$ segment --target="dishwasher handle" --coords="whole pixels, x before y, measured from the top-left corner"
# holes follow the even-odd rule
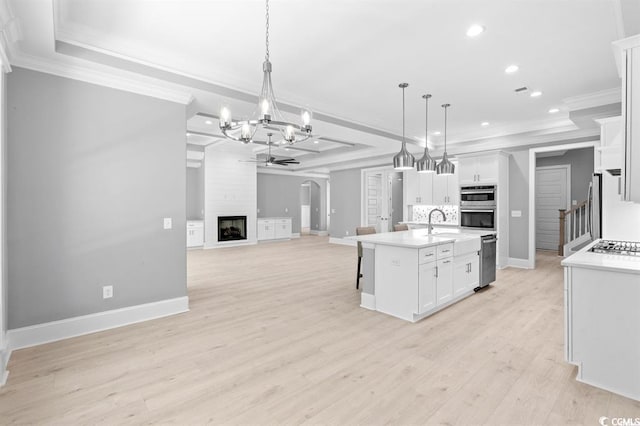
[[[482,244],[488,244],[492,243],[497,242],[497,238],[491,238],[493,239],[482,240]]]

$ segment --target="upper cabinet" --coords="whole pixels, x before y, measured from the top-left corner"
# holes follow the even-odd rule
[[[622,181],[623,185],[622,191],[624,200],[640,203],[640,34],[632,37],[615,42],[615,52],[618,58],[618,67],[622,80],[622,138],[624,146],[624,161],[621,173],[623,177]]]
[[[459,184],[474,184],[487,183],[498,184],[498,157],[494,152],[493,154],[483,155],[479,155],[459,157],[459,164],[458,168],[459,172]]]
[[[434,205],[459,205],[459,198],[458,173],[451,175],[442,175],[432,174],[433,178],[432,192],[433,202]]]
[[[601,127],[600,147],[595,150],[595,171],[600,172],[604,172],[608,171],[614,174],[620,173],[624,162],[624,146],[622,128],[622,116],[608,118],[595,120]]]

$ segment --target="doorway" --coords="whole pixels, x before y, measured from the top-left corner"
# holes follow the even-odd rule
[[[301,220],[300,231],[301,235],[310,235],[311,218],[310,220],[311,206],[310,208],[311,200],[311,190],[309,181],[301,184],[300,193],[301,207],[300,216]]]
[[[403,215],[403,173],[386,168],[377,168],[375,169],[362,170],[362,197],[361,220],[362,226],[373,226],[378,233],[392,231],[394,225],[402,221]]]
[[[558,250],[560,225],[559,222],[559,209],[569,209],[571,202],[571,165],[558,165],[556,166],[540,167],[536,167],[535,205],[536,249],[545,250]]]

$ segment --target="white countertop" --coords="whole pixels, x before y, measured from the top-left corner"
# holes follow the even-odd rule
[[[290,217],[258,217],[257,220],[272,220],[287,219],[287,220],[292,218]]]
[[[431,224],[435,227],[439,226],[446,227],[459,227],[458,223],[453,223],[441,222],[439,223],[433,223]],[[401,224],[416,225],[428,225],[428,221],[402,221]]]
[[[432,235],[428,235],[426,228],[405,231],[389,232],[365,235],[346,237],[348,239],[374,244],[387,245],[410,248],[422,248],[447,243],[451,243],[464,240],[479,239],[479,235],[454,229],[446,230],[441,230],[439,233],[435,231]]]
[[[574,254],[564,259],[561,263],[563,266],[580,267],[591,269],[605,270],[640,274],[640,257],[612,254],[593,253],[588,250],[600,240],[597,240],[582,249]]]

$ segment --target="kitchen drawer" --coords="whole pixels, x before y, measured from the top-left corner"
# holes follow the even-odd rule
[[[453,243],[445,243],[447,244],[442,244],[437,246],[437,259],[441,259],[453,256]]]
[[[433,247],[428,247],[420,249],[419,250],[419,264],[422,264],[437,260],[436,259],[436,246],[431,246]]]

